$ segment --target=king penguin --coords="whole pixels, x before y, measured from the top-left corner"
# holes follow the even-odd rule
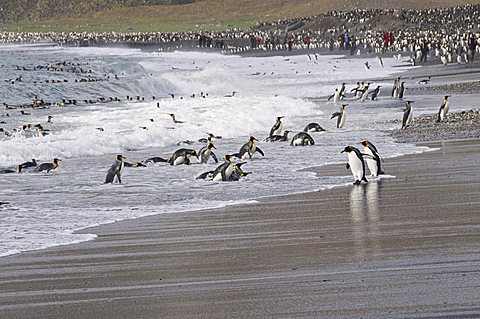
[[[437,122],[439,122],[443,121],[447,114],[449,110],[449,103],[450,105],[449,97],[451,96],[444,96],[443,102],[441,106],[440,107],[438,114]]]
[[[272,127],[269,134],[269,137],[271,137],[275,135],[280,135],[282,134],[283,124],[281,120],[284,117],[282,116],[276,118],[276,122],[275,123]]]
[[[35,172],[41,172],[46,171],[47,173],[51,171],[52,170],[56,170],[60,168],[59,162],[61,161],[60,159],[56,158],[54,158],[53,163],[43,163],[36,167],[34,171]]]
[[[360,185],[361,181],[368,182],[365,176],[365,163],[363,158],[363,154],[356,148],[352,146],[348,146],[340,153],[346,152],[348,156],[348,162],[346,165],[347,169],[350,169],[352,173],[355,180],[354,185]]]
[[[189,166],[190,162],[190,156],[195,156],[198,160],[198,156],[196,151],[192,149],[181,148],[174,152],[172,156],[168,159],[168,163],[175,166],[184,164]]]
[[[120,154],[116,156],[116,159],[114,163],[108,171],[106,176],[105,183],[113,183],[114,181],[115,175],[117,178],[118,183],[121,183],[121,173],[125,165],[124,163],[124,159],[126,159],[124,156]]]
[[[213,173],[213,181],[228,181],[230,178],[233,172],[234,168],[234,164],[230,161],[231,155],[226,155],[224,156],[224,160],[225,162],[218,166]]]
[[[404,111],[404,113],[402,123],[402,129],[404,129],[412,122],[413,118],[413,110],[412,105],[413,101],[406,101],[406,108]]]
[[[245,159],[252,158],[254,153],[257,152],[261,154],[263,156],[265,156],[263,151],[259,148],[258,149],[256,141],[257,142],[258,141],[255,137],[251,136],[248,142],[241,147],[239,152],[232,155],[234,156],[241,159]]]
[[[347,104],[342,104],[340,107],[340,111],[332,114],[331,119],[338,117],[337,124],[337,128],[343,128],[346,118],[346,107],[349,105]]]
[[[206,164],[207,163],[210,156],[214,159],[215,163],[218,163],[218,159],[212,149],[216,149],[216,147],[212,144],[214,143],[209,142],[208,144],[200,149],[198,153],[200,161],[202,164]]]
[[[317,123],[310,123],[302,130],[305,132],[317,132],[326,131]]]
[[[367,140],[365,140],[360,143],[364,146],[365,155],[370,155],[365,157],[365,160],[370,171],[372,176],[375,177],[384,173],[381,169],[381,159],[379,155],[376,147],[372,143]]]
[[[290,145],[293,146],[297,146],[314,145],[315,143],[312,137],[307,133],[302,131],[298,133],[293,137]]]

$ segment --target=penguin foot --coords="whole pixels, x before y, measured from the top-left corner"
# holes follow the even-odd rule
[[[354,185],[360,185],[361,183],[361,181],[360,180],[356,180],[353,184]]]

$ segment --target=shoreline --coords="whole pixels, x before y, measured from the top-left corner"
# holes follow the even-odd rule
[[[0,258],[4,290],[0,307],[2,318],[26,317],[47,318],[83,318],[89,315],[99,318],[133,318],[149,318],[159,315],[170,318],[202,317],[217,318],[234,317],[249,318],[267,316],[306,318],[315,317],[333,318],[363,315],[370,318],[392,318],[440,314],[448,310],[452,318],[463,313],[465,307],[477,314],[480,309],[475,307],[478,293],[456,295],[449,298],[453,284],[473,293],[475,280],[480,278],[478,221],[475,217],[478,205],[472,195],[479,191],[478,172],[472,170],[478,162],[480,140],[425,143],[440,150],[391,158],[385,164],[385,171],[397,178],[372,181],[359,187],[349,186],[316,192],[261,199],[258,203],[188,213],[162,214],[95,227],[98,238],[92,241]],[[323,176],[348,174],[343,164],[318,167],[315,171]],[[413,301],[405,291],[416,293],[419,299]],[[289,297],[294,300],[282,306]]]

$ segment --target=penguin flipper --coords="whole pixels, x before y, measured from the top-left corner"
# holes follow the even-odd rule
[[[116,174],[118,182],[119,183],[121,184],[122,183],[121,180],[121,175],[119,172]]]
[[[201,174],[196,178],[197,180],[200,179],[206,179],[206,178],[210,176],[208,175],[213,175],[214,171],[209,171],[205,172]]]
[[[346,169],[350,169],[350,165],[347,161],[346,165]]]
[[[261,148],[256,147],[256,151],[258,152],[263,156],[265,156],[264,152],[260,149]]]
[[[330,119],[332,119],[336,117],[338,117],[342,114],[340,112],[337,112],[333,113]]]
[[[333,98],[335,94],[333,94],[330,96],[329,97],[327,101],[329,101]]]
[[[216,155],[214,154],[216,153],[211,152],[211,155],[215,162],[216,163],[218,163],[218,159]]]
[[[127,167],[133,167],[138,165],[132,163],[126,162],[124,162],[124,166]]]

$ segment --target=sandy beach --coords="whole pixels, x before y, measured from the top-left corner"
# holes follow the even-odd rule
[[[372,181],[359,187],[349,186],[313,193],[266,199],[254,204],[200,212],[167,214],[116,223],[86,230],[99,236],[95,241],[22,254],[0,259],[2,290],[0,294],[0,318],[472,318],[480,316],[480,274],[479,171],[480,140],[428,143],[438,150],[386,160],[385,171],[397,177]],[[342,164],[316,169],[319,175],[349,175]]]

